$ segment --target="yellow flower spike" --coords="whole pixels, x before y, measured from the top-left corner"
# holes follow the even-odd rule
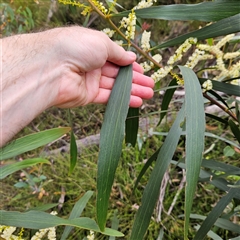
[[[216,45],[216,47],[220,49],[222,47],[234,37],[234,34],[230,34],[228,35],[227,35],[220,40]]]
[[[159,69],[151,75],[151,77],[154,81],[155,83],[161,80],[162,78],[166,77],[173,68],[173,67],[174,66],[170,65]]]
[[[96,7],[98,9],[105,15],[107,15],[108,9],[104,6],[102,2],[96,0],[92,0],[92,2]]]
[[[116,31],[109,29],[111,28],[106,28],[101,31],[104,32],[109,38],[113,37],[113,36],[115,32]]]
[[[184,80],[178,76],[178,74],[171,72],[170,73],[174,79],[175,77],[177,81],[177,83],[178,85],[183,86],[184,84]]]
[[[197,39],[195,38],[189,38],[187,39],[186,39],[184,43],[181,45],[179,47],[176,51],[174,55],[170,57],[167,63],[168,65],[172,65],[178,61],[182,59],[183,55],[183,53],[185,53],[189,50],[192,45],[197,43]]]
[[[142,0],[137,4],[138,5],[134,7],[134,9],[138,9],[147,8],[153,5],[153,2],[156,2],[156,0]]]
[[[112,12],[113,12],[115,5],[116,7],[117,0],[114,0],[111,4],[110,2],[110,7],[109,7],[107,15],[109,16],[111,13]]]
[[[14,236],[13,233],[16,229],[16,227],[7,226],[3,226],[3,231],[1,235],[0,236],[1,237],[4,239],[11,239],[12,236]]]
[[[85,16],[91,12],[92,10],[92,8],[88,6],[85,6],[83,11],[80,13],[84,16]]]
[[[144,30],[142,34],[141,41],[141,47],[144,51],[148,51],[150,48],[150,40],[151,34],[150,30],[149,32],[145,30]]]
[[[135,35],[136,18],[136,16],[133,8],[131,12],[132,13],[129,13],[128,17],[123,17],[121,21],[120,20],[120,24],[121,24],[119,29],[121,29],[123,26],[126,30],[125,34],[127,41],[128,39],[128,45],[130,45],[131,38],[132,39],[134,39]]]
[[[207,54],[203,51],[198,49],[196,49],[193,53],[188,59],[188,60],[185,65],[185,66],[190,68],[192,69],[196,66],[198,62],[202,60],[213,59],[213,55]]]
[[[213,85],[211,80],[206,80],[202,85],[203,89],[203,93],[204,92],[208,91],[212,89]]]
[[[21,228],[20,233],[19,231],[17,240],[22,240],[24,238],[22,238],[24,230],[24,228]]]
[[[69,5],[76,6],[80,8],[84,8],[82,12],[80,13],[85,16],[92,11],[92,8],[74,0],[58,0],[59,3],[61,3],[65,5]]]
[[[65,5],[69,5],[81,7],[86,7],[85,4],[82,4],[74,0],[58,0],[58,2],[64,4]]]

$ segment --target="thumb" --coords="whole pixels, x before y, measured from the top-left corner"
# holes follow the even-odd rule
[[[108,61],[120,66],[128,65],[132,63],[136,60],[136,54],[133,52],[129,51],[125,51],[122,47],[118,45],[114,42],[109,39],[110,40],[110,44],[107,45],[108,57],[107,61]]]

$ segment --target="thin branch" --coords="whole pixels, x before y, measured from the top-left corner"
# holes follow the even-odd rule
[[[234,114],[227,108],[222,105],[217,101],[213,98],[208,95],[207,93],[203,93],[203,96],[207,99],[212,103],[219,107],[221,109],[234,119],[235,121],[239,121],[238,120],[235,114]]]

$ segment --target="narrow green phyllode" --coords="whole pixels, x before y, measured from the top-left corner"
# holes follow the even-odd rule
[[[125,128],[125,122],[127,115],[129,106],[131,89],[132,81],[132,65],[121,67],[120,69],[113,88],[109,99],[105,114],[104,119],[100,133],[100,150],[98,158],[97,186],[97,201],[96,205],[97,211],[97,221],[101,231],[104,231],[107,219],[108,202],[110,194],[114,179],[115,173],[121,154]]]
[[[185,94],[185,103],[186,131],[186,155],[185,159],[186,169],[186,177],[185,198],[184,213],[185,211],[184,232],[184,239],[187,240],[188,238],[188,233],[190,217],[192,206],[196,188],[198,181],[202,160],[202,154],[204,150],[204,143],[205,123],[204,100],[202,94],[201,86],[196,75],[192,70],[188,68],[183,66],[179,66],[184,80]]]

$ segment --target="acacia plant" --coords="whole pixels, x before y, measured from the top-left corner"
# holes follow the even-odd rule
[[[205,158],[206,138],[213,138],[222,141],[226,144],[226,150],[239,151],[240,147],[240,112],[239,108],[240,86],[240,55],[239,46],[240,38],[238,32],[240,32],[240,6],[238,0],[217,0],[195,4],[181,4],[165,5],[157,4],[157,0],[141,0],[134,8],[126,10],[117,0],[113,1],[107,0],[103,2],[95,0],[80,1],[74,0],[57,0],[62,4],[79,7],[86,19],[84,24],[87,24],[93,13],[99,15],[109,27],[102,30],[111,38],[126,49],[130,49],[136,52],[145,72],[156,81],[156,92],[162,91],[163,97],[159,119],[159,124],[165,119],[176,89],[184,89],[185,94],[182,100],[175,120],[168,133],[163,133],[152,130],[149,134],[166,135],[165,141],[145,164],[136,181],[136,187],[148,168],[153,166],[148,182],[143,192],[140,206],[136,214],[130,235],[130,240],[139,240],[144,238],[151,220],[158,199],[163,178],[170,164],[174,164],[185,170],[186,184],[185,182],[184,216],[178,216],[184,219],[184,239],[188,239],[189,234],[188,230],[192,219],[201,219],[202,223],[196,226],[196,232],[193,239],[204,239],[206,235],[210,236],[215,239],[221,239],[211,230],[214,225],[240,234],[239,225],[230,221],[234,217],[239,218],[239,212],[237,208],[240,199],[239,182],[240,168],[235,166],[211,159]],[[69,225],[65,230],[61,239],[66,239],[72,227],[79,227],[117,237],[124,235],[113,229],[106,228],[109,199],[117,166],[121,155],[123,142],[135,146],[137,139],[139,115],[139,109],[128,109],[131,87],[131,66],[125,66],[120,69],[106,109],[101,130],[100,147],[98,161],[96,210],[97,214],[97,223],[91,219],[79,217],[92,192],[88,192],[76,204],[68,220],[39,211],[17,212],[1,211],[0,224],[7,226],[24,227],[36,229],[54,227],[60,225]],[[201,21],[201,28],[162,42],[151,41],[151,35],[157,35],[157,29],[150,30],[150,26],[143,21],[157,21],[161,20],[176,21]],[[212,184],[217,189],[223,190],[227,193],[218,201],[207,216],[195,215],[192,207],[198,181]],[[45,136],[52,136],[51,139],[39,142],[38,134],[15,141],[16,152],[7,148],[1,149],[1,160],[9,158],[23,152],[45,144],[60,134],[64,134],[68,129],[47,131]],[[231,137],[227,138],[209,133],[206,129],[206,118],[222,123],[231,133]],[[47,160],[35,159],[24,164],[17,163],[3,167],[2,178],[20,169]],[[222,117],[217,115],[206,113],[205,108],[208,104],[215,105],[225,113]],[[71,138],[72,142],[71,153],[71,172],[76,164],[76,147],[74,143],[74,135],[72,131]],[[184,139],[185,145],[182,155],[176,159],[174,154],[178,146],[180,137]],[[174,54],[170,56],[166,63],[162,63],[164,49],[171,47],[175,48]],[[164,229],[159,224],[159,239],[164,239]],[[224,210],[231,202],[231,210],[227,216],[222,214]],[[26,142],[32,141],[32,146],[26,150],[21,147]],[[163,80],[168,86],[161,87]],[[35,218],[35,223],[29,220]]]

